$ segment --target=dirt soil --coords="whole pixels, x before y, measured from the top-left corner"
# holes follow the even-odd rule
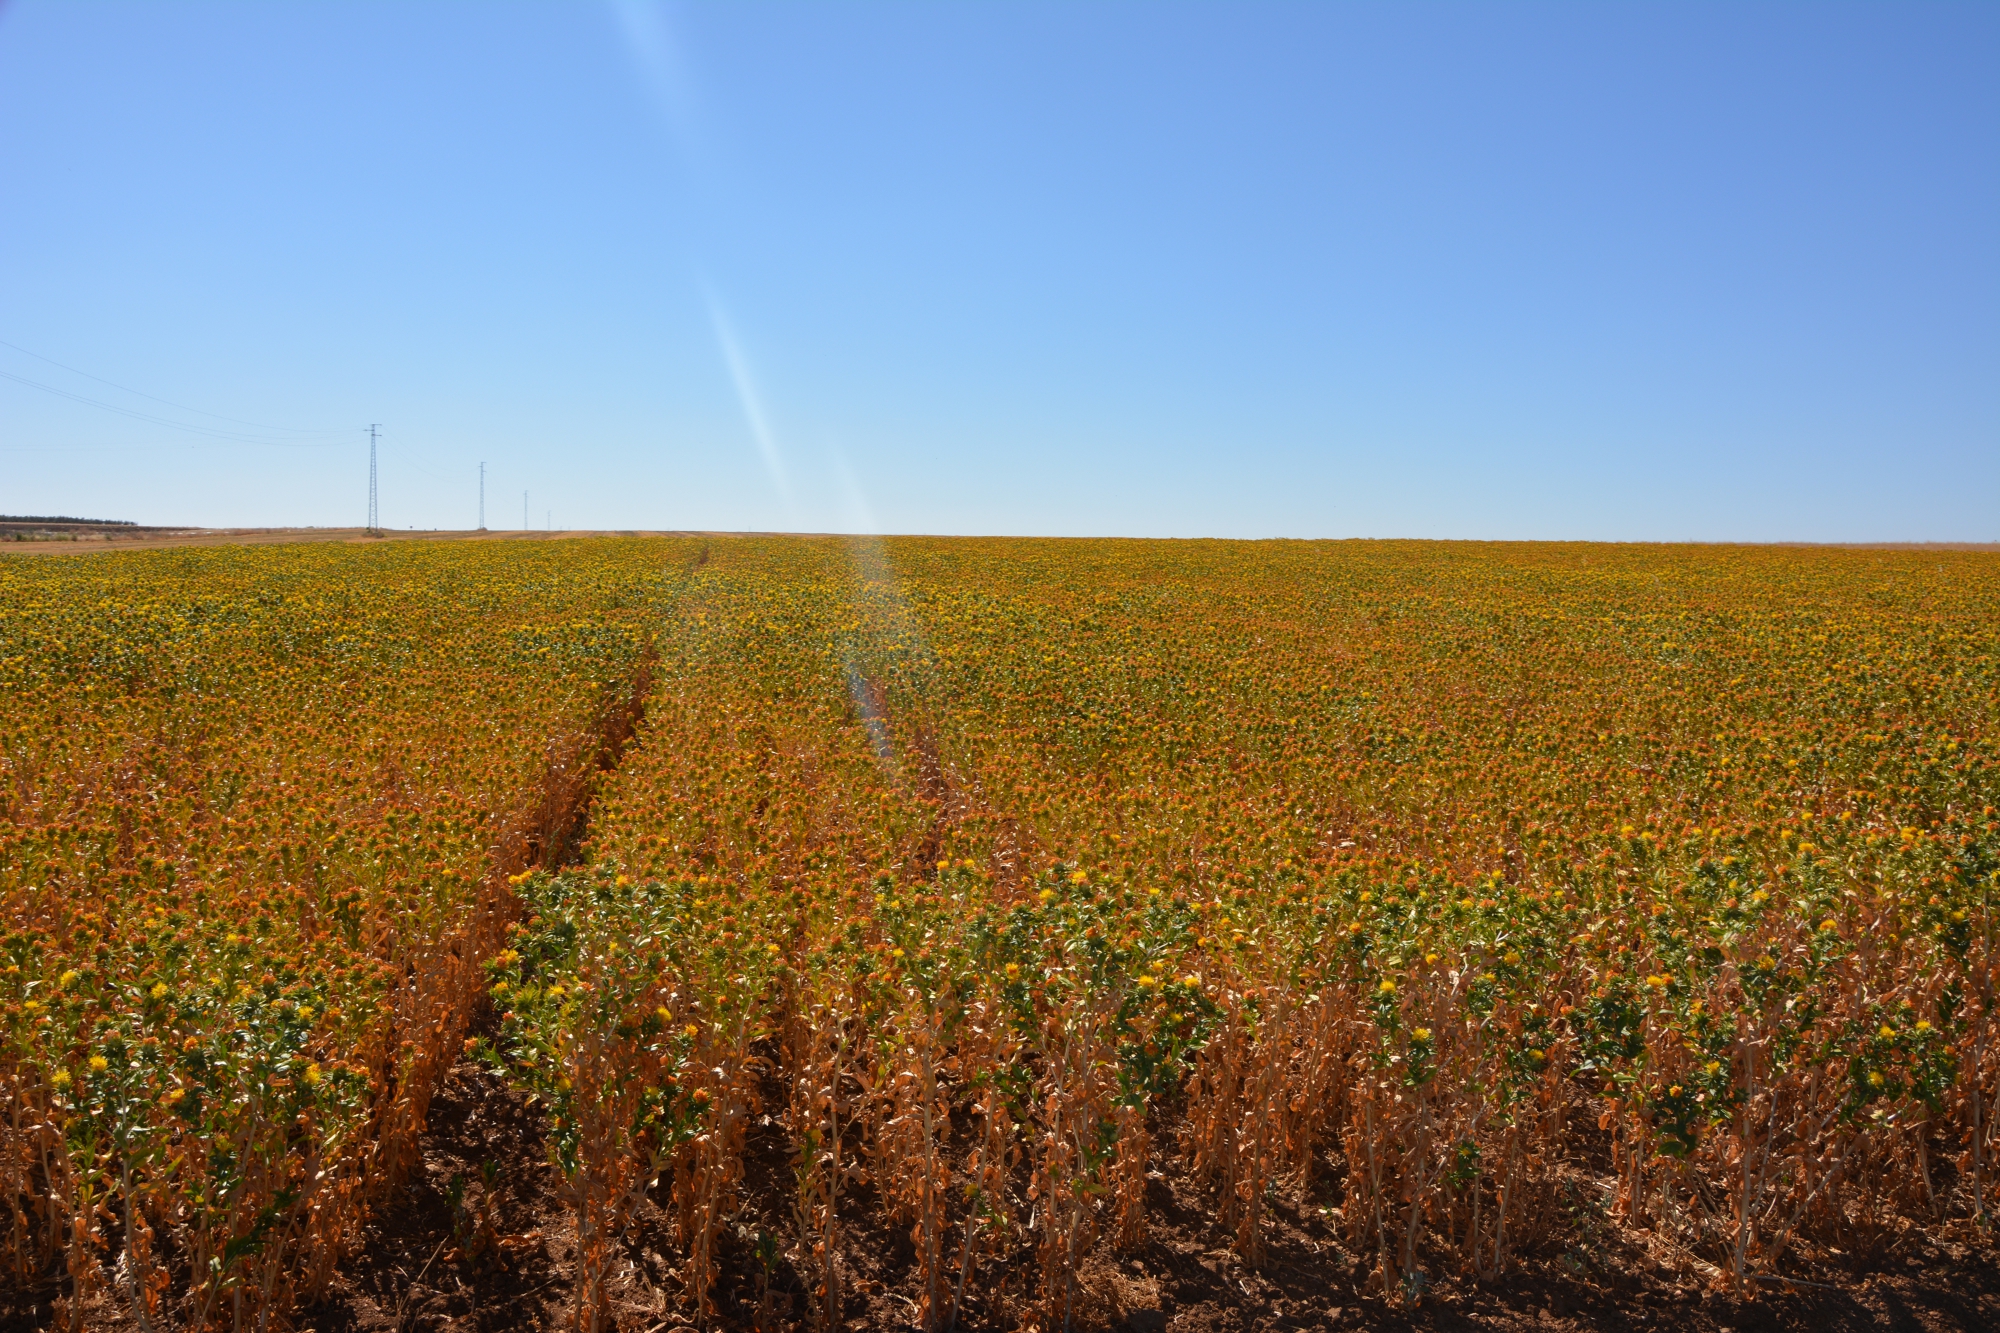
[[[1170,1150],[1149,1187],[1149,1238],[1127,1254],[1101,1244],[1082,1271],[1074,1333],[1267,1333],[1303,1329],[1460,1330],[1493,1333],[1669,1328],[1685,1333],[1840,1333],[2000,1329],[2000,1245],[1961,1222],[1909,1234],[1868,1263],[1803,1265],[1749,1303],[1733,1300],[1646,1234],[1625,1232],[1605,1213],[1596,1181],[1577,1176],[1563,1238],[1519,1258],[1503,1281],[1476,1284],[1433,1255],[1434,1279],[1413,1304],[1364,1293],[1365,1271],[1340,1242],[1330,1210],[1337,1201],[1336,1164],[1328,1161],[1310,1198],[1280,1200],[1270,1209],[1266,1261],[1254,1272],[1233,1253],[1208,1190]],[[434,1101],[418,1170],[372,1217],[324,1299],[298,1313],[294,1327],[319,1333],[493,1333],[571,1328],[574,1308],[574,1233],[546,1147],[539,1110],[484,1065],[461,1060]],[[611,1285],[622,1333],[767,1333],[807,1327],[804,1284],[781,1256],[768,1274],[757,1256],[760,1232],[783,1246],[791,1231],[791,1145],[770,1110],[783,1104],[783,1087],[773,1078],[750,1125],[740,1208],[721,1238],[716,1319],[691,1321],[666,1218],[650,1199],[634,1222]],[[872,1188],[848,1186],[841,1212],[846,1331],[914,1329],[914,1251],[902,1228],[885,1224]],[[984,1262],[961,1310],[961,1330],[1027,1333],[1036,1272],[1031,1251]],[[0,1330],[50,1328],[54,1290],[0,1292]],[[131,1328],[121,1304],[100,1299],[85,1316],[94,1331]]]
[[[1650,1237],[1622,1232],[1589,1199],[1600,1197],[1583,1178],[1567,1239],[1522,1257],[1504,1281],[1482,1284],[1444,1273],[1410,1305],[1363,1294],[1364,1271],[1339,1242],[1329,1209],[1339,1186],[1273,1208],[1266,1262],[1254,1272],[1235,1257],[1207,1191],[1171,1153],[1150,1186],[1149,1238],[1129,1254],[1101,1245],[1083,1273],[1075,1328],[1136,1333],[1234,1333],[1302,1329],[1482,1330],[1493,1333],[1669,1327],[1688,1333],[2000,1330],[2000,1248],[1962,1223],[1911,1236],[1871,1264],[1801,1270],[1751,1303],[1735,1301],[1660,1252]],[[330,1333],[435,1333],[568,1328],[573,1308],[573,1237],[534,1109],[485,1069],[468,1061],[458,1065],[434,1107],[421,1173],[376,1219],[327,1300],[302,1313],[298,1326]],[[804,1286],[782,1257],[768,1277],[756,1256],[759,1233],[783,1240],[790,1229],[790,1148],[780,1123],[759,1111],[746,1148],[742,1206],[723,1237],[715,1330],[804,1329]],[[914,1252],[901,1228],[881,1224],[873,1191],[850,1186],[842,1208],[848,1330],[914,1328]],[[616,1290],[618,1327],[630,1333],[691,1331],[664,1216],[649,1204],[632,1230]],[[966,1330],[1024,1330],[1034,1279],[1033,1256],[1025,1252],[980,1268],[959,1320]],[[776,1082],[765,1090],[765,1111],[783,1103]],[[491,1163],[495,1188],[486,1188],[481,1168]]]
[[[328,1333],[360,1333],[364,1330],[501,1330],[561,1327],[569,1311],[574,1237],[567,1209],[558,1195],[559,1179],[546,1154],[540,1115],[490,1068],[466,1059],[457,1065],[432,1105],[420,1165],[401,1191],[371,1216],[359,1243],[323,1301],[301,1313],[298,1326]]]

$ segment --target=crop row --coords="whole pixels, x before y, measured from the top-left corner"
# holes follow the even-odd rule
[[[408,1168],[436,1081],[458,1051],[487,956],[511,907],[506,876],[560,858],[601,746],[641,665],[658,606],[691,557],[669,543],[619,543],[565,551],[539,546],[218,549],[0,563],[0,898],[0,1179],[13,1280],[31,1289],[58,1278],[63,1319],[75,1326],[109,1298],[140,1328],[266,1327],[322,1286],[368,1204]]]
[[[1135,1244],[1148,1227],[1145,1181],[1169,1156],[1206,1183],[1241,1255],[1259,1261],[1274,1197],[1314,1198],[1379,1295],[1410,1301],[1444,1268],[1490,1278],[1564,1228],[1561,1189],[1608,1149],[1615,1210],[1722,1283],[1743,1292],[1803,1254],[1865,1253],[1954,1212],[1985,1217],[1993,1198],[1996,825],[2000,618],[1988,556],[1833,552],[1106,543],[739,541],[691,574],[660,637],[660,682],[635,745],[597,803],[585,868],[520,881],[525,913],[487,970],[501,1026],[485,1052],[546,1104],[583,1237],[578,1322],[605,1319],[617,1247],[652,1199],[665,1211],[691,1312],[710,1306],[753,1120],[775,1115],[795,1152],[788,1225],[759,1254],[797,1293],[795,1316],[830,1329],[847,1316],[842,1223],[889,1216],[911,1237],[910,1296],[926,1328],[975,1312],[1067,1326],[1083,1307],[1078,1275],[1095,1246]]]
[[[490,1004],[477,1049],[537,1099],[577,1219],[579,1324],[612,1318],[621,1244],[663,1225],[689,1315],[712,1318],[744,1206],[748,1139],[773,1123],[794,1156],[778,1227],[754,1242],[766,1303],[756,1317],[832,1329],[853,1313],[846,1229],[891,1218],[911,1239],[906,1293],[926,1328],[1014,1317],[1052,1328],[1090,1318],[1087,1261],[1146,1236],[1148,1178],[1165,1166],[1201,1181],[1244,1259],[1260,1261],[1276,1202],[1309,1199],[1380,1297],[1413,1301],[1444,1271],[1485,1279],[1564,1234],[1570,1186],[1601,1178],[1621,1219],[1739,1292],[1804,1260],[1875,1252],[1909,1230],[1990,1211],[2000,1059],[1994,1049],[1998,586],[1984,554],[1395,545],[717,539],[173,552],[1,565],[0,938],[0,1183],[16,1280],[58,1283],[72,1325],[108,1295],[141,1327],[271,1326],[318,1289],[416,1153],[432,1090]]]

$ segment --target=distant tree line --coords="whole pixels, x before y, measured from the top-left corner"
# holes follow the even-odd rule
[[[124,520],[104,520],[88,519],[65,516],[22,516],[0,515],[0,523],[43,524],[52,523],[79,524],[95,526],[137,526],[134,521]]]

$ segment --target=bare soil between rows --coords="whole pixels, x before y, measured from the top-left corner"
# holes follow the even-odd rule
[[[1463,1330],[1484,1333],[1670,1328],[1686,1333],[1933,1333],[2000,1328],[2000,1244],[1961,1220],[1909,1232],[1865,1264],[1797,1266],[1754,1301],[1738,1301],[1693,1274],[1652,1235],[1623,1228],[1604,1210],[1602,1184],[1580,1168],[1568,1183],[1569,1213],[1553,1241],[1522,1254],[1497,1283],[1459,1277],[1449,1256],[1430,1255],[1433,1280],[1415,1303],[1390,1303],[1366,1291],[1366,1268],[1343,1245],[1330,1211],[1340,1202],[1339,1163],[1322,1159],[1306,1198],[1280,1194],[1269,1207],[1265,1263],[1253,1271],[1231,1250],[1231,1234],[1217,1223],[1214,1190],[1192,1178],[1169,1113],[1156,1127],[1157,1167],[1148,1189],[1148,1239],[1125,1253],[1102,1241],[1083,1266],[1074,1333],[1264,1333],[1314,1329]],[[576,1235],[537,1107],[485,1064],[461,1059],[433,1100],[417,1168],[374,1208],[324,1296],[296,1314],[292,1327],[323,1333],[485,1333],[573,1328]],[[760,1233],[787,1251],[794,1231],[792,1146],[776,1111],[784,1105],[783,1083],[768,1077],[746,1141],[740,1203],[721,1236],[715,1318],[695,1321],[658,1189],[633,1218],[610,1289],[620,1333],[669,1333],[698,1329],[762,1333],[808,1328],[805,1284],[782,1256],[768,1272],[757,1256]],[[904,1228],[889,1223],[873,1189],[861,1182],[844,1190],[840,1224],[846,1331],[914,1329],[916,1255]],[[1033,1327],[1034,1255],[1030,1249],[981,1264],[957,1325],[970,1333],[1024,1333]],[[0,1332],[52,1328],[57,1288],[0,1288]],[[89,1330],[132,1330],[128,1307],[103,1291],[84,1313]]]
[[[1082,1271],[1075,1333],[1264,1333],[1314,1329],[1463,1330],[1490,1333],[1671,1327],[1684,1333],[1916,1333],[2000,1329],[2000,1244],[1962,1221],[1911,1232],[1867,1264],[1797,1268],[1755,1301],[1738,1301],[1686,1273],[1650,1235],[1623,1229],[1603,1211],[1594,1181],[1579,1173],[1569,1223],[1554,1242],[1519,1256],[1502,1281],[1476,1284],[1433,1255],[1434,1281],[1415,1304],[1392,1304],[1365,1292],[1365,1268],[1343,1246],[1327,1210],[1338,1203],[1337,1163],[1327,1162],[1310,1197],[1274,1199],[1262,1268],[1252,1271],[1232,1252],[1230,1234],[1216,1223],[1214,1191],[1193,1179],[1179,1150],[1167,1147],[1148,1190],[1148,1240],[1126,1253],[1100,1242]],[[432,1103],[418,1167],[374,1209],[324,1297],[296,1314],[292,1327],[323,1333],[496,1333],[573,1327],[576,1236],[536,1106],[484,1064],[461,1059]],[[783,1104],[782,1084],[770,1078],[746,1143],[741,1203],[722,1236],[715,1319],[693,1320],[660,1199],[648,1199],[629,1229],[611,1286],[621,1333],[706,1329],[764,1333],[807,1328],[805,1286],[782,1257],[768,1274],[757,1257],[760,1232],[787,1249],[792,1231],[792,1147],[773,1110]],[[914,1250],[903,1228],[888,1224],[873,1190],[863,1183],[845,1191],[841,1222],[846,1331],[914,1329]],[[1035,1278],[1031,1251],[983,1264],[958,1321],[967,1332],[1027,1333]],[[52,1328],[56,1288],[0,1290],[0,1332]],[[128,1308],[106,1291],[84,1312],[87,1329],[132,1330]],[[1157,1142],[1173,1144],[1173,1125],[1161,1124]]]
[[[1664,1263],[1649,1236],[1624,1231],[1586,1204],[1563,1240],[1521,1257],[1502,1281],[1479,1284],[1443,1273],[1413,1307],[1363,1294],[1364,1272],[1322,1211],[1338,1198],[1338,1182],[1321,1175],[1323,1197],[1281,1201],[1272,1209],[1265,1264],[1254,1272],[1237,1258],[1216,1218],[1212,1192],[1192,1179],[1180,1154],[1168,1151],[1149,1189],[1148,1241],[1124,1254],[1102,1242],[1084,1269],[1076,1328],[1151,1333],[1245,1333],[1294,1329],[1577,1330],[1671,1327],[1689,1333],[2000,1329],[2000,1249],[1963,1223],[1919,1233],[1864,1268],[1802,1271],[1755,1302],[1735,1301]],[[298,1327],[329,1333],[462,1333],[569,1328],[573,1309],[574,1234],[534,1107],[484,1066],[460,1062],[434,1104],[420,1168],[397,1197],[378,1210],[325,1300],[299,1314]],[[770,1332],[807,1327],[804,1287],[783,1259],[767,1278],[755,1244],[760,1231],[785,1244],[791,1232],[791,1147],[771,1110],[779,1090],[773,1083],[746,1145],[742,1204],[724,1234],[714,1329]],[[914,1328],[914,1252],[902,1228],[886,1225],[866,1185],[850,1190],[842,1221],[847,1330]],[[630,1333],[697,1329],[680,1285],[665,1216],[649,1201],[626,1239],[623,1270],[615,1279],[617,1327]],[[965,1330],[1025,1330],[1034,1279],[1032,1254],[983,1267],[959,1320]]]

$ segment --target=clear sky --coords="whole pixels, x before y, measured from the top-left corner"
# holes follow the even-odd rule
[[[211,524],[356,524],[365,517],[366,423],[380,421],[383,525],[471,527],[484,459],[489,526],[555,526],[1059,534],[1853,540],[2000,540],[2000,4],[1160,5],[128,4],[15,1],[0,15],[0,510]]]

